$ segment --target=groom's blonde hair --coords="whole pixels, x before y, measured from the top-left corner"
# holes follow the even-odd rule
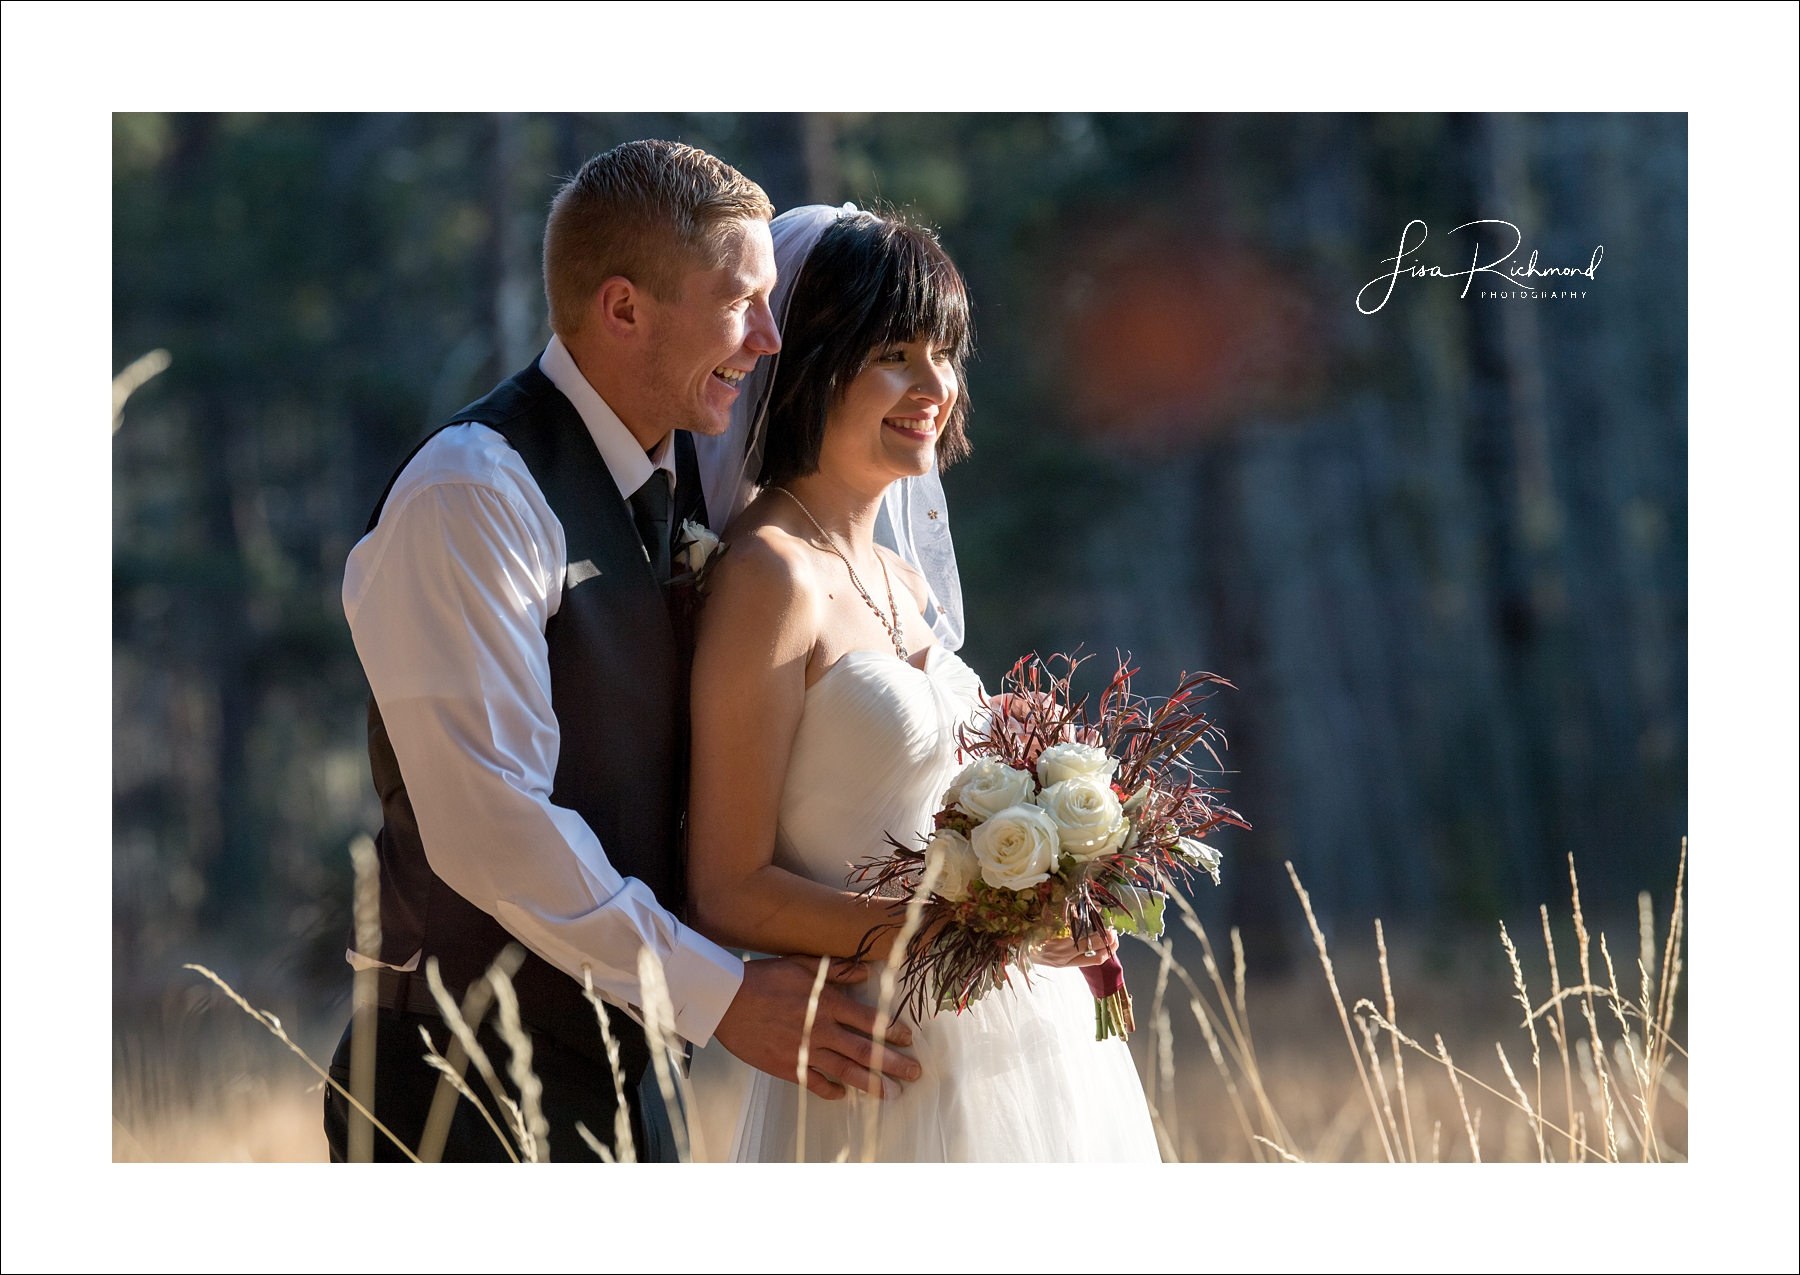
[[[624,143],[587,161],[555,195],[544,234],[544,276],[551,326],[558,334],[571,335],[580,331],[596,291],[607,278],[623,276],[664,302],[676,299],[685,272],[715,266],[720,229],[731,222],[772,218],[774,209],[761,187],[719,159],[697,148],[656,139]]]

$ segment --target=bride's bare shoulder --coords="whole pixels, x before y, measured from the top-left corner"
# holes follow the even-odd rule
[[[803,541],[772,519],[756,518],[754,507],[736,520],[726,534],[727,551],[712,574],[705,613],[729,617],[729,622],[735,625],[779,623],[800,611],[811,612],[818,584],[812,556]]]

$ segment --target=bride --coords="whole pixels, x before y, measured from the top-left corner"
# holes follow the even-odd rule
[[[845,889],[849,865],[926,829],[957,766],[955,728],[989,708],[978,676],[938,641],[946,615],[921,574],[875,539],[889,486],[930,473],[967,452],[962,367],[971,340],[964,282],[933,237],[903,220],[847,209],[797,209],[775,221],[784,341],[767,393],[755,498],[733,518],[699,623],[693,678],[693,740],[688,873],[692,921],[716,942],[763,953],[886,959],[904,904],[861,898]],[[921,1078],[876,1096],[844,1090],[815,1070],[808,1089],[839,1101],[808,1103],[804,1148],[796,1146],[802,1092],[796,1082],[754,1073],[742,1102],[732,1149],[733,1160],[1048,1161],[1158,1160],[1146,1099],[1123,1041],[1095,1042],[1093,997],[1079,967],[1104,961],[1117,943],[1110,934],[1085,953],[1063,938],[1036,951],[1032,972],[959,1013],[945,1012],[909,1024]],[[875,1000],[880,965],[856,994]]]

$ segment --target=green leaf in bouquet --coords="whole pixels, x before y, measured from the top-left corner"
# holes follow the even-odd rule
[[[1184,836],[1178,839],[1178,854],[1189,864],[1207,871],[1217,886],[1221,880],[1220,867],[1223,858],[1218,850],[1196,839]]]
[[[1159,892],[1121,885],[1110,889],[1124,907],[1105,909],[1106,923],[1120,933],[1137,935],[1153,941],[1159,939],[1163,934],[1166,896]]]

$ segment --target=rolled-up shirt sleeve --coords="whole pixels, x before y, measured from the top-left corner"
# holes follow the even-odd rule
[[[343,590],[351,631],[410,795],[429,865],[453,890],[490,914],[528,949],[579,981],[587,969],[601,997],[634,1013],[640,1004],[638,952],[647,945],[663,962],[678,1033],[698,1046],[709,1040],[742,981],[742,961],[675,919],[640,880],[621,876],[580,814],[550,802],[561,737],[552,707],[545,625],[561,600],[562,530],[542,502],[526,499],[503,471],[491,483],[449,480],[397,484],[377,528],[352,552]]]

